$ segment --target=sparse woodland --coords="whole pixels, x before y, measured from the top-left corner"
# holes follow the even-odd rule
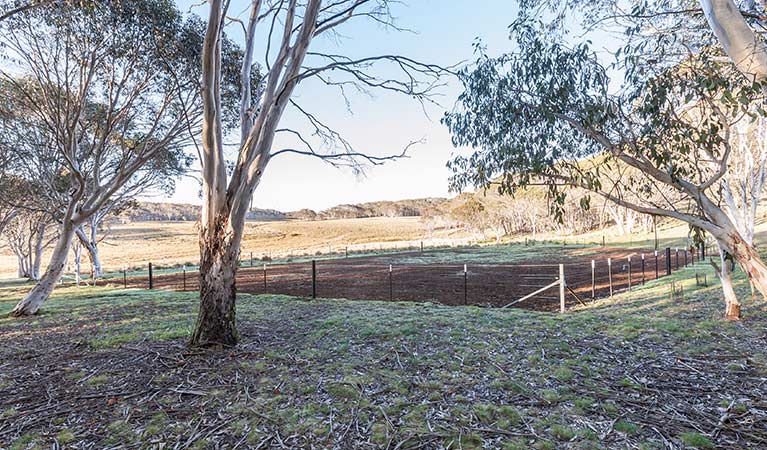
[[[18,279],[0,281],[0,449],[72,448],[351,449],[760,449],[767,448],[765,325],[767,321],[767,226],[763,201],[767,174],[767,2],[751,0],[523,0],[466,7],[467,2],[419,2],[414,11],[398,0],[208,0],[0,0],[0,244]],[[253,207],[265,203],[264,180],[280,176],[308,190],[328,179],[296,180],[297,167],[273,161],[316,161],[360,179],[378,166],[399,168],[423,142],[404,111],[380,107],[389,97],[412,104],[453,141],[443,151],[451,197],[382,201],[286,212]],[[465,42],[474,55],[456,62],[463,50],[452,41],[426,41],[498,17],[507,18],[503,43]],[[363,126],[346,133],[334,127],[332,105],[341,104],[352,122],[357,100],[389,139],[381,149]],[[147,195],[171,195],[181,180],[197,182],[201,206],[145,202]],[[417,46],[407,39],[411,23],[428,25]]]

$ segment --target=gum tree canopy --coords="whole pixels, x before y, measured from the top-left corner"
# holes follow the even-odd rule
[[[454,145],[474,148],[470,155],[458,155],[449,165],[453,171],[452,187],[487,186],[502,175],[501,191],[507,192],[532,184],[546,185],[553,200],[562,202],[568,187],[581,187],[613,203],[647,214],[677,218],[714,236],[723,251],[741,265],[759,291],[767,296],[767,269],[751,243],[746,241],[721,201],[721,186],[733,158],[733,138],[738,127],[764,116],[764,85],[745,75],[714,45],[693,50],[685,49],[669,55],[662,64],[652,57],[651,39],[632,43],[620,49],[617,66],[626,74],[622,86],[611,85],[608,72],[586,42],[574,45],[566,43],[563,35],[539,27],[529,20],[522,20],[511,26],[516,52],[490,58],[480,50],[476,63],[461,73],[465,91],[461,94],[456,108],[442,119],[453,135]],[[729,264],[723,264],[722,270],[727,319],[740,317],[740,305],[729,281]]]
[[[24,133],[15,133],[9,141],[0,142],[3,151],[16,156],[2,168],[4,173],[31,180],[33,186],[45,186],[44,200],[38,207],[48,210],[58,224],[59,232],[49,265],[35,286],[11,312],[18,316],[35,314],[53,290],[64,269],[70,246],[77,230],[112,202],[159,179],[164,180],[184,172],[190,161],[184,149],[200,130],[199,65],[204,26],[199,19],[184,21],[171,0],[79,0],[75,2],[34,2],[35,7],[18,10],[0,22],[0,48],[4,61],[0,76],[13,94],[4,99],[13,105],[8,110],[21,114],[8,118],[8,125],[15,130],[32,130],[39,140],[23,142]],[[225,44],[224,73],[230,75],[231,60],[238,53]],[[224,106],[229,91],[238,91],[225,77],[222,84]]]

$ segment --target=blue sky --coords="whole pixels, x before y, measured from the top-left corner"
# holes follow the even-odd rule
[[[447,181],[449,173],[445,166],[453,151],[448,131],[439,121],[446,108],[451,108],[459,92],[458,82],[449,79],[451,85],[441,90],[440,107],[427,107],[428,117],[414,100],[388,93],[373,92],[373,96],[351,95],[351,113],[337,92],[328,87],[309,82],[299,86],[293,97],[305,108],[339,131],[358,149],[378,155],[397,153],[411,140],[424,139],[425,143],[414,147],[410,153],[412,157],[370,169],[363,179],[346,170],[333,168],[315,159],[293,155],[281,155],[271,161],[254,196],[254,206],[288,211],[303,208],[320,209],[343,203],[449,195]],[[506,28],[516,14],[516,2],[496,0],[462,1],[412,0],[408,4],[397,6],[394,12],[400,26],[415,30],[417,34],[386,30],[365,20],[343,26],[343,40],[319,39],[312,43],[312,49],[355,56],[396,53],[426,62],[448,65],[473,58],[473,42],[480,37],[492,54],[510,50]],[[198,203],[198,183],[192,179],[179,182],[177,191],[170,201]],[[306,130],[304,121],[298,114],[287,112],[283,119],[283,126]],[[191,6],[195,1],[178,0],[179,9],[205,17],[205,7]],[[246,9],[248,1],[234,0],[230,11],[237,13]],[[231,33],[235,40],[241,39],[238,33]],[[289,144],[278,141],[276,146]],[[155,201],[167,200],[154,196]]]

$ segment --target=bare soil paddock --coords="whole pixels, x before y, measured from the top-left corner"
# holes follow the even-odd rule
[[[476,248],[448,249],[450,258],[444,258],[445,251],[417,252],[315,261],[316,280],[314,294],[319,298],[345,298],[350,299],[431,302],[449,305],[473,305],[502,307],[554,282],[559,276],[559,263],[564,265],[566,283],[569,288],[566,292],[566,306],[570,307],[589,300],[609,296],[611,291],[617,292],[656,278],[656,260],[653,251],[644,249],[608,248],[590,249],[566,247],[552,251],[550,247],[542,250],[528,249],[522,258],[511,263],[483,263],[475,260],[465,266],[455,261],[471,260]],[[282,294],[312,298],[312,261],[285,264],[257,264],[240,268],[237,283],[239,292],[255,294]],[[153,279],[154,288],[177,290],[196,290],[199,286],[197,271],[168,273],[155,272]],[[555,286],[513,306],[534,310],[555,311],[560,307],[559,286]],[[128,287],[148,287],[148,276],[127,278]],[[685,266],[684,252],[680,250],[677,263],[676,253],[672,251],[671,266],[673,271]],[[666,270],[665,254],[661,251],[657,259],[658,275],[663,276]],[[592,291],[592,259],[596,268]],[[113,279],[104,283],[118,284],[123,281]],[[429,263],[429,259],[448,262]],[[686,262],[693,264],[691,255]]]

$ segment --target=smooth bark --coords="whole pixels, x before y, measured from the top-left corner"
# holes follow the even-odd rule
[[[729,259],[722,243],[718,242],[720,254],[720,259],[721,267],[713,266],[720,279],[723,292],[723,296],[726,306],[724,320],[739,320],[741,305],[734,290],[732,279],[731,261]]]
[[[15,317],[32,315],[36,314],[45,301],[50,295],[63,273],[67,261],[68,253],[74,237],[74,227],[71,221],[66,221],[62,226],[57,244],[54,248],[48,268],[34,287],[15,307],[10,314]]]
[[[97,231],[98,227],[91,221],[88,234],[87,235],[82,226],[77,229],[76,234],[81,244],[88,254],[89,259],[91,263],[92,274],[94,278],[100,278],[103,274],[103,270],[98,247]]]
[[[764,79],[767,75],[767,50],[754,31],[749,25],[733,0],[701,0],[700,3],[709,25],[727,54],[741,72],[758,80]]]

